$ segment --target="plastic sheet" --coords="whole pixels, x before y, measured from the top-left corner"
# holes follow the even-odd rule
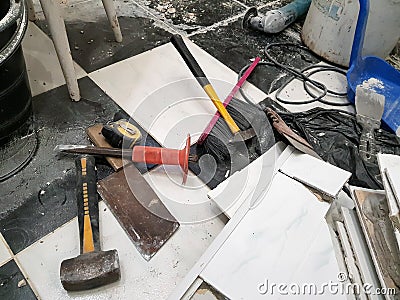
[[[271,126],[267,117],[259,107],[247,103],[234,97],[226,109],[233,118],[241,130],[245,130],[251,127],[255,130],[257,137],[247,141],[245,145],[247,149],[245,154],[251,161],[264,153],[274,145],[275,141]],[[228,139],[232,138],[232,133],[224,120],[220,118],[205,141],[204,145],[206,152],[212,154],[220,161],[224,161],[228,160],[233,152],[235,157],[230,159],[238,159],[238,151],[239,146],[236,144],[231,146]]]
[[[363,161],[358,152],[359,141],[362,127],[357,123],[355,115],[336,110],[328,110],[320,108],[316,108],[300,113],[291,113],[271,99],[266,99],[261,104],[266,107],[270,107],[280,114],[289,127],[309,142],[317,153],[326,161],[334,165],[352,173],[349,183],[357,186],[374,189],[383,189],[378,163],[368,163]],[[376,143],[382,153],[400,155],[400,138],[393,134],[380,128],[375,133]]]

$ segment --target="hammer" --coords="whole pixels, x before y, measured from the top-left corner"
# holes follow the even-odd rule
[[[119,259],[117,250],[101,251],[99,236],[99,218],[98,201],[96,179],[95,160],[93,156],[81,156],[75,160],[77,175],[77,182],[76,191],[78,211],[78,218],[80,238],[80,255],[74,258],[65,260],[61,263],[60,272],[60,277],[63,287],[68,291],[75,291],[86,290],[102,286],[120,280],[120,272]]]

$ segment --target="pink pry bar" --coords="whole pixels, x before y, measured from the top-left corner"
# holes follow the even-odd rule
[[[222,104],[226,107],[230,102],[235,95],[242,86],[260,61],[260,57],[256,57],[254,61],[242,76],[234,87],[230,93],[226,98]],[[212,129],[214,127],[218,120],[220,116],[219,112],[217,111],[202,134],[201,135],[198,141],[198,144],[202,144],[208,136]]]

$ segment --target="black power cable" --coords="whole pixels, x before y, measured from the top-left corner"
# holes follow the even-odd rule
[[[346,71],[335,66],[319,65],[315,65],[309,66],[300,70],[291,67],[278,62],[275,58],[271,56],[270,51],[271,47],[294,47],[304,51],[311,52],[307,47],[299,44],[284,42],[279,43],[272,43],[266,46],[264,51],[268,61],[262,61],[257,65],[264,65],[277,67],[292,75],[276,92],[275,96],[277,101],[285,104],[296,105],[302,105],[317,102],[333,106],[346,106],[353,105],[350,103],[340,103],[324,100],[323,98],[328,94],[340,97],[346,96],[347,92],[339,92],[328,89],[323,83],[310,78],[310,76],[320,72],[325,72],[329,71],[338,73],[346,76]],[[280,95],[283,90],[288,84],[295,79],[302,80],[305,91],[313,98],[308,100],[296,101],[283,99]],[[246,95],[242,89],[239,90],[246,102],[254,104]],[[238,78],[242,76],[245,71],[249,68],[251,64],[247,64],[239,73]],[[310,86],[321,92],[318,96],[310,90]],[[314,70],[310,72],[306,74],[308,70]]]
[[[33,143],[32,147],[29,152],[29,155],[14,168],[5,174],[0,174],[0,183],[5,181],[9,179],[20,172],[22,170],[31,162],[36,153],[39,143],[39,141],[38,132],[37,132],[35,119],[32,115],[31,119],[32,125],[31,123],[32,129],[31,127],[32,132],[27,135],[26,137],[34,135]]]

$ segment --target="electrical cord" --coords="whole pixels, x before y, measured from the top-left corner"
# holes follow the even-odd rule
[[[296,69],[289,66],[284,65],[278,62],[275,58],[271,56],[269,51],[273,47],[279,47],[284,46],[289,47],[293,47],[309,52],[311,51],[305,46],[293,43],[284,42],[282,43],[272,43],[266,46],[264,51],[267,58],[271,61],[277,66],[283,69],[287,72],[293,74],[293,77],[288,80],[284,85],[279,88],[276,94],[276,99],[282,103],[291,104],[306,104],[316,102],[320,102],[328,105],[337,106],[345,106],[352,105],[349,103],[340,103],[329,101],[323,99],[328,93],[336,95],[341,94],[341,93],[329,91],[326,86],[322,83],[312,79],[309,76],[318,72],[327,71],[334,71],[343,74],[345,72],[337,67],[331,66],[326,66],[316,65],[307,67],[299,71]],[[281,91],[295,78],[302,80],[304,85],[307,92],[312,98],[311,100],[299,101],[294,102],[282,99],[280,96]],[[315,88],[323,90],[323,92],[321,95],[317,96],[311,93],[307,86],[307,82],[314,86]],[[317,69],[307,74],[303,73],[313,68]]]
[[[303,74],[306,71],[313,69],[318,69],[313,71],[312,71],[307,74],[308,78],[314,74],[319,72],[332,71],[339,73],[345,76],[346,76],[346,71],[343,70],[333,66],[317,65],[313,65],[302,69]],[[347,92],[339,92],[332,90],[327,89],[328,93],[336,96],[340,96],[342,97],[347,96]],[[307,81],[303,81],[304,88],[308,93],[308,94],[313,97],[317,97],[309,90],[309,88],[307,85]]]
[[[257,108],[258,109],[260,109],[260,106],[252,101],[246,94],[243,89],[244,88],[240,87],[239,90],[244,100],[249,104]],[[238,82],[241,77],[242,77],[244,73],[252,64],[251,62],[250,64],[248,64],[241,69],[238,74]],[[263,65],[274,66],[274,64],[270,62],[265,61],[261,61],[257,64],[256,68],[259,66]]]
[[[0,183],[5,181],[12,177],[18,173],[28,165],[33,158],[36,153],[38,146],[39,142],[38,133],[36,129],[36,123],[34,117],[32,117],[32,133],[28,134],[28,136],[30,135],[34,135],[34,143],[32,147],[29,152],[29,154],[20,164],[10,171],[5,174],[1,174],[0,177]]]
[[[317,102],[333,106],[346,106],[353,105],[350,103],[340,103],[329,101],[322,99],[328,94],[330,94],[338,97],[347,95],[347,92],[339,92],[328,89],[324,84],[316,80],[310,78],[310,76],[320,72],[328,72],[326,71],[336,72],[343,75],[346,75],[346,71],[334,66],[316,65],[309,66],[300,70],[294,68],[283,64],[277,61],[270,53],[270,49],[273,47],[280,47],[284,46],[289,47],[294,47],[309,52],[311,51],[305,46],[298,44],[286,42],[281,42],[277,43],[272,43],[266,46],[264,50],[266,56],[269,61],[261,61],[258,65],[265,65],[277,67],[292,75],[276,92],[275,96],[277,101],[284,104],[297,105],[302,105]],[[295,79],[303,81],[304,88],[307,93],[312,99],[297,101],[283,99],[281,96],[282,91],[286,88],[288,84]],[[255,105],[247,96],[241,87],[239,90],[245,101],[253,105]],[[251,65],[250,63],[242,68],[238,75],[239,79],[242,75]],[[317,95],[311,91],[310,86],[321,92]],[[313,71],[306,73],[306,72],[311,70]]]

